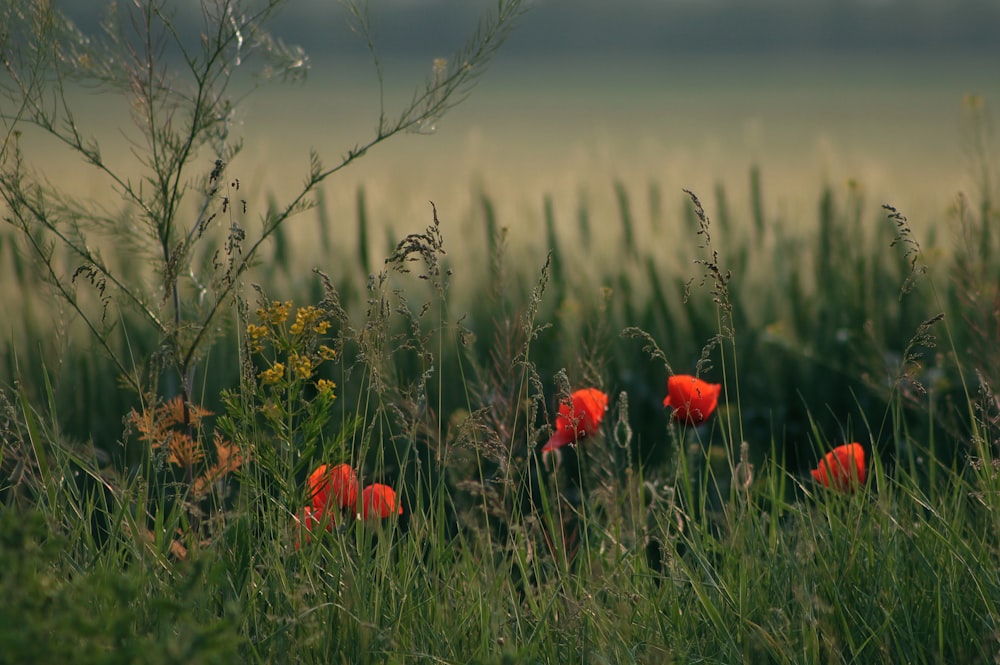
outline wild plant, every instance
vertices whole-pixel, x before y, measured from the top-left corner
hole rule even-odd
[[[85,329],[139,403],[127,420],[147,450],[125,447],[124,461],[145,467],[154,493],[177,502],[172,520],[196,541],[204,537],[202,515],[222,509],[227,493],[221,482],[250,460],[268,466],[289,504],[294,481],[318,446],[333,398],[332,380],[312,381],[316,366],[333,358],[334,350],[314,342],[329,323],[316,308],[305,306],[293,314],[309,321],[277,322],[285,304],[262,303],[263,317],[253,323],[240,314],[250,270],[260,259],[261,251],[297,213],[309,208],[320,186],[376,146],[404,132],[425,132],[465,95],[511,30],[523,4],[520,0],[502,0],[451,60],[435,60],[427,82],[395,113],[381,105],[374,131],[328,167],[314,151],[302,189],[269,208],[254,225],[243,186],[230,167],[244,145],[233,126],[239,104],[266,78],[301,81],[310,66],[308,55],[269,33],[269,26],[286,1],[211,0],[199,4],[200,34],[191,34],[168,1],[149,0],[121,5],[109,3],[98,35],[85,34],[53,4],[15,0],[0,9],[4,29],[0,50],[6,74],[1,84],[3,137],[0,147],[0,193],[6,205],[4,218],[54,296]],[[256,415],[243,410],[239,423],[260,425],[246,432],[231,426],[215,431],[203,402],[216,396],[203,394],[212,370],[206,363],[214,343],[236,320],[245,339],[242,366],[263,360],[265,366],[229,398],[230,410],[258,407]],[[111,161],[77,107],[81,88],[119,100],[130,109],[133,128],[121,128],[134,147],[135,164]],[[93,171],[121,204],[120,208],[71,195],[69,184],[52,181],[32,166],[38,139],[55,140],[68,158]],[[373,50],[372,18],[365,6],[347,2],[348,18]],[[159,523],[156,506],[151,506],[139,522]],[[258,77],[248,88],[242,73],[256,64]],[[373,49],[380,86],[383,72]],[[267,430],[267,445],[255,434]],[[124,484],[115,493],[125,501]]]
[[[426,132],[466,94],[514,26],[524,2],[501,0],[452,58],[434,60],[428,80],[397,110],[381,104],[373,130],[329,167],[313,152],[303,186],[259,216],[258,225],[238,174],[230,171],[244,144],[232,121],[245,96],[267,78],[300,81],[311,65],[305,53],[269,33],[269,25],[287,1],[208,0],[198,5],[201,34],[189,34],[168,1],[156,0],[109,5],[98,35],[86,35],[52,4],[14,0],[0,8],[3,137],[0,143],[0,193],[6,206],[4,218],[49,291],[112,363],[119,380],[139,403],[125,423],[143,450],[127,442],[117,463],[108,465],[101,446],[70,444],[27,403],[28,384],[19,391],[24,408],[14,415],[18,437],[4,438],[3,465],[21,469],[37,497],[44,497],[55,529],[73,535],[81,556],[112,562],[155,561],[169,578],[169,560],[227,557],[234,566],[233,598],[237,603],[259,570],[256,557],[243,569],[240,544],[267,534],[263,558],[285,551],[296,508],[308,499],[300,481],[313,463],[346,453],[362,455],[368,447],[354,441],[353,417],[341,418],[333,435],[326,426],[333,414],[335,375],[317,376],[320,366],[338,358],[340,329],[327,346],[321,343],[332,321],[323,305],[298,307],[261,297],[255,319],[247,312],[248,275],[290,219],[311,206],[322,184],[380,144],[406,132]],[[130,110],[133,128],[121,128],[135,148],[135,163],[113,162],[76,107],[81,88],[120,100]],[[39,139],[55,141],[69,158],[95,173],[122,207],[73,196],[69,184],[51,180],[32,166]],[[222,400],[227,411],[214,420],[205,406],[211,350],[229,327],[241,338],[243,382]],[[381,383],[386,339],[379,339],[381,308],[357,339],[379,390],[392,383]],[[349,20],[373,50],[373,18],[365,5],[347,3]],[[376,418],[361,412],[367,442],[385,421],[383,404]],[[260,76],[248,89],[243,72],[257,63]],[[412,248],[401,246],[397,267],[403,268]],[[381,65],[374,51],[378,84],[383,86]],[[50,392],[48,420],[58,418]],[[384,473],[389,464],[382,461],[368,473]]]
[[[429,81],[394,115],[382,106],[373,134],[349,150],[334,166],[326,166],[315,152],[302,189],[262,216],[259,232],[253,230],[239,178],[227,170],[243,145],[232,129],[234,113],[247,91],[238,90],[237,73],[259,60],[267,77],[297,80],[305,76],[310,64],[305,53],[270,35],[267,27],[286,0],[251,3],[234,0],[209,1],[201,4],[202,36],[185,34],[166,1],[148,0],[123,8],[110,4],[99,36],[85,35],[50,3],[10,2],[3,8],[4,38],[0,46],[7,75],[2,90],[5,102],[0,189],[8,210],[5,220],[18,231],[28,253],[34,256],[55,294],[67,304],[114,363],[124,382],[140,394],[166,380],[187,404],[197,383],[197,369],[244,285],[243,277],[259,258],[260,249],[295,215],[310,206],[318,186],[373,148],[401,133],[426,130],[464,96],[509,33],[523,5],[519,0],[501,1],[452,59],[435,61]],[[108,161],[74,110],[76,85],[119,97],[131,108],[138,165],[134,171]],[[31,139],[38,132],[61,143],[68,155],[100,173],[111,192],[125,202],[120,212],[75,198],[31,168]],[[373,49],[372,19],[365,6],[348,3],[349,17]],[[136,357],[132,339],[153,335],[156,349],[148,360]],[[137,270],[125,257],[147,258],[149,270]],[[125,313],[136,313],[139,328]]]

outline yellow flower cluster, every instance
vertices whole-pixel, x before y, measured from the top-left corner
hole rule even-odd
[[[321,308],[311,305],[296,308],[294,319],[286,328],[293,307],[293,302],[273,300],[255,310],[260,322],[248,324],[246,328],[249,349],[256,354],[260,354],[269,366],[258,375],[263,385],[275,386],[280,390],[300,390],[301,383],[312,379],[322,363],[336,359],[338,353],[328,345],[318,344],[321,337],[329,332],[331,325]],[[317,379],[316,387],[320,394],[332,398],[336,385],[327,379]],[[273,353],[265,353],[265,345],[270,346]]]
[[[296,319],[289,331],[294,335],[300,335],[308,329],[319,335],[326,334],[330,326],[329,322],[323,319],[322,311],[315,307],[310,305],[298,309],[296,313]]]
[[[248,324],[246,330],[251,351],[258,353],[263,351],[263,340],[267,338],[269,334],[269,330],[266,326],[251,324]]]
[[[247,325],[247,334],[251,340],[256,341],[266,338],[268,335],[268,329],[266,326],[251,324]]]
[[[293,351],[289,356],[289,363],[293,371],[298,378],[306,379],[311,375],[314,368],[313,360],[307,356]]]
[[[273,384],[277,383],[283,379],[285,375],[285,364],[276,361],[269,369],[262,371],[259,376],[265,384]]]
[[[264,307],[257,309],[256,313],[259,319],[273,326],[282,324],[287,320],[292,305],[292,301],[272,301],[272,303]]]

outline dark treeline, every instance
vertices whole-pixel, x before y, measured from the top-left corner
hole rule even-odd
[[[672,0],[630,0],[618,3],[588,0],[538,0],[522,19],[504,52],[513,54],[586,53],[632,54],[657,53],[758,53],[820,51],[1000,52],[1000,41],[995,39],[995,26],[1000,25],[1000,3],[977,0],[774,0],[750,3],[739,0],[690,1]],[[377,47],[387,55],[433,56],[455,51],[483,11],[491,8],[491,1],[413,0],[371,4]],[[302,45],[311,55],[364,53],[364,41],[351,34],[343,3],[314,0],[292,0],[274,24],[275,32],[288,42]],[[97,27],[90,4],[64,2],[64,9],[79,20],[85,30]],[[183,20],[201,21],[188,3],[178,3],[176,10]]]

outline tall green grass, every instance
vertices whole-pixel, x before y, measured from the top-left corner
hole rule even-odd
[[[703,210],[679,195],[673,212],[641,214],[628,183],[611,183],[621,213],[615,229],[599,228],[583,203],[575,216],[542,202],[535,243],[552,252],[547,263],[513,245],[488,193],[457,243],[436,225],[405,238],[381,267],[368,262],[369,238],[323,276],[308,271],[282,248],[260,276],[269,297],[320,304],[333,322],[339,360],[323,375],[339,384],[329,423],[316,434],[306,422],[294,431],[303,443],[285,462],[258,453],[196,502],[175,470],[122,426],[132,402],[109,367],[75,335],[70,345],[45,332],[45,312],[27,297],[7,345],[3,417],[5,626],[27,626],[38,639],[9,642],[11,662],[75,655],[92,661],[317,662],[988,662],[997,653],[998,569],[994,318],[998,258],[990,208],[960,204],[948,219],[969,243],[951,247],[915,236],[902,214],[868,205],[857,187],[824,192],[811,225],[765,216],[758,171],[751,172],[751,210],[732,210],[721,187]],[[313,464],[349,460],[367,477],[399,486],[405,515],[381,524],[348,521],[304,544],[292,525],[305,497],[302,482]],[[273,441],[255,414],[257,368],[248,368],[240,332],[253,317],[245,312],[211,349],[196,398],[231,420],[227,432],[258,452]],[[597,384],[614,398],[601,435],[567,452],[554,473],[535,453],[563,389]],[[670,424],[661,403],[669,368],[724,383],[724,404],[709,424],[697,431]],[[870,450],[869,480],[858,494],[844,496],[813,483],[807,471],[826,450],[853,439]],[[664,354],[650,354],[641,338],[620,333],[639,326]],[[38,292],[29,270],[15,274],[19,293]],[[134,354],[153,352],[152,340],[121,339]],[[738,466],[753,479],[746,487],[731,478]],[[358,229],[369,227],[360,191]],[[219,399],[228,388],[240,409]]]
[[[963,397],[963,378],[957,372],[958,361],[990,367],[977,358],[991,352],[988,290],[997,241],[987,221],[965,204],[940,221],[965,242],[956,247],[925,242],[920,257],[940,282],[934,294],[893,241],[897,231],[886,213],[864,201],[859,187],[828,188],[818,202],[813,230],[801,220],[762,219],[759,173],[750,174],[752,210],[742,213],[729,209],[723,189],[717,191],[712,215],[718,264],[732,272],[732,320],[744,398],[741,415],[748,437],[765,442],[774,435],[796,469],[814,460],[806,440],[811,428],[808,411],[823,431],[856,428],[860,416],[886,409],[893,397],[893,383],[901,372],[931,389],[924,403],[909,411],[908,437],[917,441],[938,435],[940,456],[962,452],[956,423],[925,418],[927,409],[949,418],[947,405]],[[497,327],[523,309],[530,296],[542,246],[551,252],[547,291],[538,306],[548,326],[537,334],[535,366],[544,377],[566,367],[573,381],[583,377],[589,351],[600,351],[602,376],[609,388],[628,391],[642,430],[657,431],[662,417],[660,405],[666,372],[648,361],[637,344],[616,337],[629,325],[643,328],[668,352],[675,370],[692,373],[706,343],[718,334],[716,305],[702,284],[696,223],[689,203],[678,197],[671,229],[652,218],[637,220],[627,187],[619,181],[612,186],[620,205],[619,230],[601,228],[602,239],[591,247],[576,241],[590,234],[591,216],[583,202],[576,215],[558,215],[550,199],[543,203],[538,237],[508,233],[489,194],[481,194],[479,214],[460,222],[464,230],[444,259],[453,271],[448,308],[475,334],[474,356],[488,359]],[[120,437],[122,415],[133,405],[129,392],[118,388],[114,370],[98,350],[81,354],[72,350],[92,345],[78,326],[59,327],[50,335],[52,319],[63,315],[40,307],[45,288],[29,269],[12,270],[5,295],[9,329],[2,362],[4,376],[21,377],[23,388],[38,400],[44,374],[50,374],[66,434],[111,450]],[[365,313],[372,250],[363,192],[358,191],[358,246],[353,254],[334,248],[328,270],[342,307],[355,319]],[[273,254],[251,279],[265,283],[273,296],[315,303],[322,295],[321,279],[289,255],[297,247],[280,231]],[[234,384],[237,374],[235,326],[226,326],[201,375],[201,398],[216,409],[221,390]],[[914,348],[922,355],[917,365],[903,367],[904,350],[923,322],[943,312],[954,348]],[[132,335],[118,337],[119,353],[140,358],[152,352],[157,341]],[[460,380],[443,385],[445,410],[462,406],[464,389]],[[128,280],[146,279],[136,264],[123,277]],[[15,257],[15,238],[9,237],[3,249]],[[900,293],[910,277],[915,277],[912,292]],[[323,207],[316,208],[319,223],[328,218]],[[896,452],[886,436],[886,455]],[[622,258],[608,262],[608,250]],[[102,387],[81,392],[79,385]]]

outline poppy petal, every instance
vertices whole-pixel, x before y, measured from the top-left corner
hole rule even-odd
[[[721,391],[721,384],[712,384],[691,375],[674,375],[668,378],[668,393],[663,402],[665,407],[672,407],[674,411],[672,416],[675,421],[693,425],[699,425],[708,419],[716,409]]]
[[[568,444],[575,442],[578,438],[577,434],[570,429],[563,428],[555,431],[548,441],[542,448],[542,452],[550,451]]]
[[[547,443],[543,446],[542,451],[546,452],[570,443],[576,442],[585,437],[596,434],[608,406],[608,396],[597,388],[588,388],[575,391],[570,397],[570,401],[560,403],[555,423],[555,431]]]
[[[375,483],[364,488],[362,495],[362,519],[376,518],[383,519],[390,517],[394,512],[399,515],[403,514],[402,504],[398,502],[395,490],[388,486],[380,483]]]
[[[867,473],[864,448],[856,442],[838,446],[826,454],[820,461],[817,467],[810,472],[814,479],[819,483],[829,488],[846,493],[852,493],[865,482]]]

